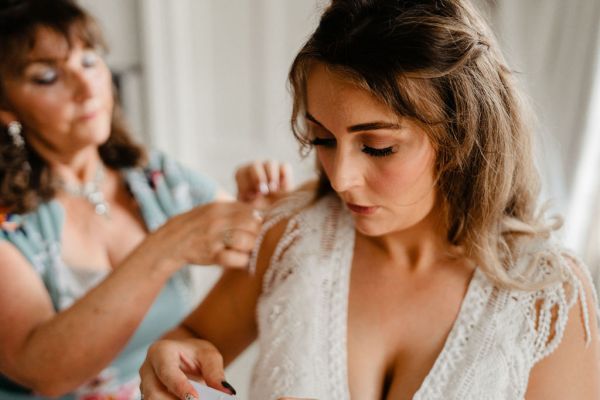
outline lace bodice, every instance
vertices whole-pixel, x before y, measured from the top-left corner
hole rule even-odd
[[[275,250],[263,281],[263,290],[257,309],[259,332],[259,355],[252,379],[251,400],[268,400],[286,396],[305,398],[346,400],[350,398],[347,373],[346,334],[351,262],[354,243],[353,219],[336,197],[330,195],[309,206],[310,198],[297,198],[275,211],[265,226],[264,232],[284,218],[289,218],[286,230]],[[565,329],[569,310],[578,299],[582,302],[585,315],[584,322],[589,339],[586,299],[579,278],[566,266],[563,272],[564,282],[535,291],[508,290],[496,288],[480,269],[475,271],[455,322],[440,354],[415,396],[415,400],[464,399],[523,399],[532,367],[557,347],[561,340]],[[546,272],[541,264],[539,271]]]

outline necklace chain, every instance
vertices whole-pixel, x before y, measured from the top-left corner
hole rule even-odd
[[[105,174],[105,170],[102,164],[100,163],[97,169],[93,180],[85,182],[79,185],[66,183],[64,180],[59,180],[59,187],[67,193],[73,196],[82,197],[92,205],[96,214],[108,218],[110,217],[110,207],[104,196],[102,189],[102,185],[104,181]]]

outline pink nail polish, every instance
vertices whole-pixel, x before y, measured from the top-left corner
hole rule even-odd
[[[261,194],[265,195],[269,193],[269,187],[265,182],[261,182],[259,186],[259,190]]]

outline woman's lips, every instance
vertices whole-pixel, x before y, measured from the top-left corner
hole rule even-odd
[[[346,203],[347,207],[354,213],[361,215],[371,215],[375,213],[378,209],[380,207],[374,206],[363,206],[350,203]]]
[[[81,114],[78,118],[78,120],[82,121],[86,121],[95,118],[100,112],[100,110],[96,110],[94,111],[87,112],[83,114]]]

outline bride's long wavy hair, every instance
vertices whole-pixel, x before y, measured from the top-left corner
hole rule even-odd
[[[559,224],[546,222],[537,208],[538,188],[538,174],[534,166],[532,150],[532,127],[527,106],[488,26],[468,0],[334,0],[321,17],[319,26],[296,56],[288,76],[293,99],[292,129],[300,143],[310,149],[310,140],[305,129],[306,83],[312,63],[322,63],[373,95],[400,115],[415,120],[424,127],[436,151],[435,168],[438,192],[443,201],[448,228],[447,237],[449,242],[460,247],[496,283],[510,287],[531,288],[530,274],[535,272],[535,263],[517,273],[511,269],[519,253],[520,245],[528,241],[547,237]],[[318,194],[322,196],[332,190],[325,174],[321,170]]]

